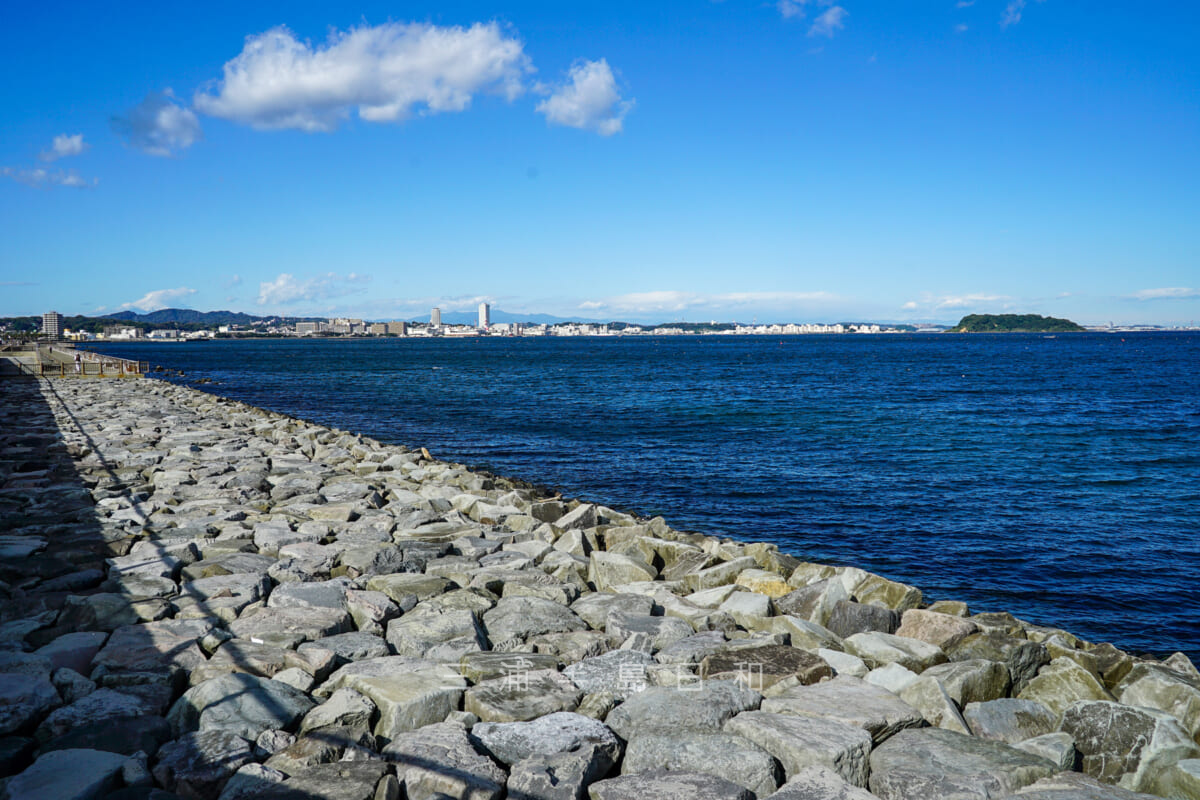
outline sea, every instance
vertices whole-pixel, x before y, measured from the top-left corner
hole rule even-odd
[[[1085,334],[711,336],[546,338],[225,340],[177,344],[107,343],[94,349],[184,372],[170,379],[244,402],[400,445],[429,448],[435,456],[525,480],[646,517],[663,516],[674,528],[773,543],[801,559],[858,566],[922,588],[928,600],[966,600],[973,611],[1001,611],[1140,653],[1163,656],[1181,650],[1200,663],[1200,333],[1089,333]]]

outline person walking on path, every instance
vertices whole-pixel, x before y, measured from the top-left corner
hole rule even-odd
[[[77,351],[74,356],[75,371],[77,374],[81,373],[82,367],[81,354]]]

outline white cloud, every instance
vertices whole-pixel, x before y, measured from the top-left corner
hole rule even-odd
[[[614,312],[637,313],[699,311],[706,310],[760,307],[778,308],[825,303],[836,299],[834,295],[824,292],[739,292],[710,294],[678,291],[655,291],[620,295],[602,300],[591,300],[580,303],[578,307],[585,310],[609,309]]]
[[[960,9],[965,8],[971,7],[975,4],[976,0],[960,0],[956,3],[956,7]]]
[[[342,276],[332,272],[298,281],[291,273],[281,273],[274,280],[260,283],[257,301],[258,305],[284,305],[296,302],[322,300],[363,291],[362,284],[370,280],[369,276],[352,273]]]
[[[42,168],[21,169],[23,168],[6,167],[0,168],[0,175],[34,188],[52,188],[58,186],[77,188],[88,188],[98,184],[98,179],[93,178],[90,182],[81,176],[74,170],[49,170]]]
[[[398,122],[418,111],[425,113],[465,111],[476,92],[497,91],[511,100],[523,93],[523,78],[532,68],[519,40],[504,33],[496,22],[468,27],[389,23],[331,32],[326,43],[316,45],[298,40],[290,30],[281,26],[247,38],[242,52],[224,65],[222,79],[196,93],[193,104],[200,112],[266,129],[293,128],[308,131],[331,131],[355,108],[360,118],[372,122]]]
[[[568,72],[568,82],[557,87],[550,96],[537,105],[536,110],[544,114],[549,122],[570,127],[594,131],[606,136],[621,132],[624,117],[633,108],[634,100],[622,100],[612,71],[605,58],[594,61],[581,60],[573,65]]]
[[[1165,288],[1147,289],[1136,292],[1131,296],[1135,299],[1140,300],[1177,299],[1200,298],[1200,288],[1176,287]]]
[[[812,37],[819,36],[832,37],[836,31],[844,28],[844,20],[849,14],[844,8],[835,5],[825,11],[815,19],[808,32],[808,36]]]
[[[76,134],[72,135],[62,134],[54,137],[51,148],[38,155],[40,159],[47,162],[51,162],[61,158],[79,155],[91,146],[84,142],[83,134]]]
[[[174,302],[181,298],[196,294],[196,289],[184,287],[170,289],[162,289],[149,292],[137,300],[121,304],[120,309],[137,309],[145,312],[149,312],[164,308],[172,307]]]
[[[152,155],[166,157],[189,147],[202,138],[200,123],[195,112],[176,103],[173,91],[169,88],[161,92],[149,92],[142,102],[130,109],[124,117],[113,118],[113,128],[125,138],[130,146]]]
[[[1022,14],[1026,4],[1026,0],[1011,0],[1006,7],[1000,23],[1002,28],[1007,28],[1020,22],[1022,18]]]
[[[974,293],[958,295],[942,295],[938,296],[927,293],[918,301],[909,301],[903,304],[903,310],[910,311],[922,310],[928,312],[935,312],[968,308],[991,307],[1009,307],[1013,298],[1009,296],[980,293]]]
[[[960,23],[955,26],[954,29],[956,33],[964,33],[969,30],[969,26],[964,23]]]
[[[804,7],[807,0],[778,0],[776,6],[779,12],[784,19],[789,19],[804,16]]]

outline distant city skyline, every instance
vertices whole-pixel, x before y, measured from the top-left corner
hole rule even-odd
[[[1200,79],[1200,9],[1190,4],[1156,5],[1154,13],[1099,13],[1059,0],[1027,3],[993,0],[911,6],[874,0],[680,1],[646,5],[460,1],[242,4],[216,0],[202,6],[101,6],[52,2],[13,7],[0,34],[0,69],[11,76],[0,95],[0,316],[39,315],[52,307],[67,315],[180,307],[303,316],[415,319],[430,311],[477,314],[482,303],[509,313],[650,323],[706,320],[955,322],[967,313],[1038,313],[1088,323],[1183,325],[1200,319]]]

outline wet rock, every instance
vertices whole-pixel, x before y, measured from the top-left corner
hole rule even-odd
[[[9,779],[3,790],[5,800],[97,800],[120,784],[122,769],[127,761],[126,757],[96,750],[76,749],[52,751],[43,755],[24,772]]]
[[[1200,750],[1178,721],[1165,712],[1101,701],[1085,701],[1072,704],[1064,710],[1061,728],[1074,738],[1076,748],[1082,757],[1081,770],[1104,783],[1117,784],[1135,791],[1146,791],[1152,788],[1154,779],[1165,769],[1184,759],[1200,757]]]
[[[634,775],[626,775],[597,782],[591,785],[588,791],[590,800],[645,800],[650,797],[659,800],[695,800],[700,797],[709,800],[753,800],[754,794],[743,787],[718,777],[698,772],[658,770]]]
[[[701,772],[719,777],[743,787],[758,795],[770,794],[778,787],[775,762],[771,755],[755,744],[737,735],[723,734],[639,735],[628,742],[620,774],[626,775],[663,770]]]
[[[253,760],[252,746],[244,739],[228,731],[212,730],[186,734],[180,738],[163,746],[157,753],[157,763],[152,772],[158,784],[182,796],[202,800],[215,800],[231,776],[240,768]]]
[[[246,674],[234,673],[211,679],[188,690],[172,707],[167,718],[175,731],[181,733],[216,730],[235,734],[252,741],[264,730],[293,728],[315,703],[303,693],[280,682]]]
[[[963,715],[973,735],[983,738],[1005,742],[1011,744],[1053,732],[1057,727],[1060,716],[1042,704],[1034,701],[1011,698],[1000,698],[992,701],[968,703],[963,710]]]
[[[651,687],[632,696],[608,714],[606,724],[627,741],[635,736],[658,734],[668,735],[689,732],[703,733],[720,731],[726,721],[740,712],[757,709],[762,701],[760,694],[732,681],[713,681],[691,688]]]
[[[842,779],[855,786],[865,787],[868,775],[868,760],[872,746],[872,736],[861,728],[819,718],[796,716],[759,711],[751,711],[737,715],[725,724],[724,729],[727,733],[734,733],[754,743],[777,759],[783,767],[787,779],[792,779],[810,766],[823,766],[833,771]]]
[[[440,723],[402,734],[395,739],[382,751],[385,758],[395,764],[396,773],[408,800],[429,800],[439,795],[470,800],[497,800],[503,793],[507,775],[490,759],[475,750],[463,728],[452,723]]]
[[[875,749],[870,758],[870,791],[884,800],[926,800],[931,797],[980,798],[1002,797],[1056,772],[1056,767],[1048,761],[995,741],[985,740],[937,728],[902,731]]]

